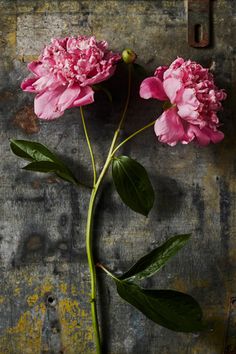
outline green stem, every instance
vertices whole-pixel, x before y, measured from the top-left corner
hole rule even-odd
[[[93,185],[97,184],[96,183],[97,178],[96,169],[95,160],[93,151],[90,140],[88,133],[87,128],[83,111],[82,106],[80,106],[81,119],[82,119],[83,126],[86,139],[90,154],[91,158],[92,165],[93,171]]]
[[[93,219],[95,206],[95,202],[98,190],[108,169],[112,159],[111,155],[118,135],[118,131],[116,131],[114,135],[112,143],[106,161],[99,177],[94,187],[90,198],[88,211],[86,233],[86,248],[89,268],[91,280],[91,309],[93,326],[95,334],[95,339],[97,351],[97,354],[102,354],[101,347],[101,343],[100,339],[98,318],[97,314],[96,301],[96,272],[94,260],[93,255],[93,243],[92,245],[93,237],[92,238]]]
[[[102,353],[101,348],[100,336],[99,331],[99,326],[97,313],[96,302],[96,273],[94,261],[93,257],[92,242],[92,229],[93,219],[95,200],[97,192],[97,188],[94,188],[91,194],[88,211],[87,221],[86,234],[86,248],[89,268],[91,281],[91,296],[90,300],[91,306],[92,321],[95,335],[95,338],[97,354],[101,354]]]
[[[112,142],[109,150],[108,155],[102,170],[97,180],[96,177],[96,172],[95,168],[94,157],[89,137],[88,136],[82,109],[80,110],[87,142],[89,148],[94,174],[94,186],[90,198],[88,210],[86,232],[86,249],[91,280],[91,308],[93,327],[94,328],[96,345],[97,354],[101,354],[102,353],[97,312],[96,303],[96,272],[94,260],[93,255],[93,236],[92,234],[94,213],[96,197],[100,186],[112,160],[113,152],[116,143],[119,136],[120,130],[122,128],[125,118],[130,98],[131,84],[131,67],[129,64],[128,90],[127,98],[120,122],[117,129],[114,134]]]
[[[119,148],[120,150],[120,146],[121,147],[127,142],[134,137],[139,134],[143,131],[147,129],[155,124],[156,120],[155,120],[151,122],[140,129],[129,136],[123,141],[113,150],[112,155],[113,157],[114,155]]]

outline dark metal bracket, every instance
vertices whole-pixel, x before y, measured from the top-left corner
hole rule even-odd
[[[193,47],[200,48],[207,47],[210,43],[210,0],[188,0],[188,41],[189,45]]]

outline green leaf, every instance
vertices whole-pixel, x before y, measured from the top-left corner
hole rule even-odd
[[[10,145],[11,148],[14,154],[27,160],[32,161],[51,161],[56,162],[59,164],[63,164],[47,147],[37,142],[22,140],[11,140]]]
[[[171,258],[186,244],[190,237],[190,233],[185,235],[178,235],[171,238],[163,244],[152,251],[148,254],[143,257],[135,264],[125,273],[119,279],[132,280],[140,280],[151,276],[161,269],[167,262]]]
[[[30,161],[32,162],[22,169],[33,171],[47,173],[55,173],[59,177],[66,181],[71,182],[76,184],[77,180],[67,166],[54,154],[45,146],[37,142],[22,140],[11,140],[10,146],[13,153],[18,156],[26,160]]]
[[[62,178],[62,179],[72,183],[76,183],[76,179],[75,178],[70,171],[70,170],[65,167],[64,167],[53,162],[47,161],[39,161],[37,162],[33,162],[22,168],[25,170],[45,173],[55,173],[58,177]]]
[[[55,162],[47,161],[40,161],[36,162],[33,162],[22,168],[25,170],[28,170],[38,172],[44,172],[42,173],[51,172],[56,172],[59,168],[60,170],[61,166],[54,163]]]
[[[149,290],[141,288],[135,284],[124,281],[116,281],[117,289],[119,296],[132,305],[140,311],[147,317],[156,323],[171,330],[181,332],[197,332],[203,330],[204,327],[202,321],[202,311],[199,305],[194,298],[189,295],[180,292],[169,290]]]
[[[147,173],[144,167],[136,161],[126,156],[121,156],[114,158],[112,165],[112,173],[113,179],[116,189],[122,200],[125,204],[133,210],[146,216],[147,216],[153,205],[154,201],[154,192]]]

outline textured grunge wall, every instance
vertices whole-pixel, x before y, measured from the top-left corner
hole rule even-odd
[[[107,39],[114,50],[121,50],[127,46],[132,48],[139,54],[139,61],[151,71],[158,65],[169,64],[177,55],[196,60],[205,65],[215,62],[217,83],[229,92],[223,117],[226,138],[222,144],[201,149],[193,146],[180,146],[173,148],[158,144],[151,129],[128,145],[123,151],[142,163],[149,171],[156,195],[155,205],[148,219],[132,212],[121,203],[108,177],[96,211],[95,235],[100,245],[96,248],[99,259],[116,272],[125,270],[139,257],[173,234],[192,232],[192,241],[161,272],[146,283],[149,287],[169,288],[187,292],[195,296],[203,308],[206,318],[212,324],[211,329],[198,336],[175,333],[155,325],[117,296],[112,282],[106,276],[100,275],[100,311],[103,315],[102,332],[106,342],[106,352],[113,354],[208,354],[235,353],[236,315],[232,298],[236,296],[235,281],[236,272],[235,177],[235,116],[236,72],[235,68],[236,50],[236,0],[212,0],[213,45],[207,49],[194,49],[189,47],[186,40],[187,23],[185,2],[181,0],[129,1],[62,1],[0,0],[0,140],[0,182],[0,255],[1,259],[0,294],[0,354],[79,353],[94,353],[89,303],[89,277],[85,254],[84,232],[88,192],[84,189],[79,190],[51,176],[25,172],[20,169],[24,164],[9,152],[9,137],[37,140],[46,144],[65,159],[79,178],[86,180],[93,179],[87,168],[89,158],[81,125],[78,109],[70,109],[62,118],[50,123],[36,121],[32,107],[33,97],[19,89],[20,81],[27,75],[26,63],[37,56],[41,48],[54,36],[76,35],[80,33],[91,34]],[[102,94],[98,96],[98,102],[85,110],[99,167],[103,161],[122,106],[125,80],[114,79],[112,84],[120,90],[113,88],[114,104],[110,104]],[[129,112],[129,121],[124,135],[132,132],[154,117],[161,108],[154,102],[142,102],[134,89]]]

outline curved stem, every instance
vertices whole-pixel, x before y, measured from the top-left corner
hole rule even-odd
[[[93,233],[92,235],[94,213],[96,197],[100,186],[112,160],[113,152],[116,143],[119,136],[120,131],[124,123],[129,102],[130,98],[131,86],[131,67],[129,64],[128,88],[128,92],[126,101],[124,109],[117,129],[114,134],[108,154],[107,158],[98,179],[96,177],[96,172],[93,152],[90,141],[87,131],[84,117],[82,108],[80,108],[81,115],[83,123],[85,133],[91,157],[93,167],[94,175],[94,186],[90,197],[87,220],[86,233],[86,249],[91,280],[91,309],[93,325],[94,330],[95,334],[96,348],[97,354],[102,354],[100,336],[99,331],[99,327],[96,304],[96,272],[93,254]]]
[[[94,328],[96,345],[97,354],[102,354],[101,347],[101,343],[100,339],[98,318],[97,314],[96,301],[96,272],[94,260],[93,255],[93,242],[92,244],[93,239],[92,235],[93,221],[94,212],[97,193],[105,175],[108,169],[112,159],[111,155],[116,141],[118,132],[116,131],[113,138],[112,142],[106,161],[99,177],[94,187],[90,198],[88,211],[86,233],[86,249],[91,280],[91,308],[93,327]]]
[[[83,126],[86,139],[90,154],[91,158],[92,165],[93,171],[93,185],[97,184],[96,183],[97,178],[95,162],[94,154],[92,148],[88,133],[87,128],[83,111],[82,106],[80,106],[81,119],[82,119]]]
[[[86,248],[89,268],[91,281],[91,296],[90,300],[91,306],[92,321],[95,334],[96,350],[97,354],[101,354],[102,353],[101,348],[101,344],[99,330],[99,326],[97,313],[96,300],[96,273],[94,261],[93,257],[92,240],[92,229],[93,219],[95,200],[97,192],[97,188],[94,188],[91,194],[88,211],[87,221],[86,234]]]
[[[127,142],[137,135],[143,131],[147,129],[155,124],[156,120],[155,120],[151,122],[140,129],[129,136],[123,141],[113,150],[112,155],[113,157],[114,155],[119,148],[120,150],[120,146],[121,147]]]

